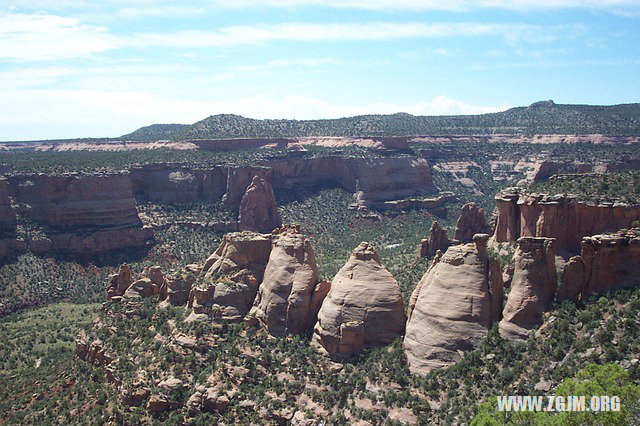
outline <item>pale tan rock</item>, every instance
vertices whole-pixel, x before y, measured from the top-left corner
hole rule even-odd
[[[110,275],[110,282],[107,288],[107,299],[111,300],[112,297],[117,296],[122,296],[127,289],[131,284],[131,270],[127,264],[122,264],[119,269],[117,274]]]
[[[474,202],[463,205],[460,216],[457,222],[454,238],[456,240],[463,243],[468,243],[472,241],[475,234],[489,234],[491,231],[488,225],[482,208],[478,207]]]
[[[229,233],[224,236],[222,242],[216,251],[208,258],[203,266],[203,272],[208,276],[223,276],[246,269],[250,270],[257,280],[262,281],[264,270],[268,261],[271,250],[271,236],[248,231]]]
[[[411,296],[404,346],[410,369],[414,374],[425,374],[434,369],[448,366],[460,360],[463,353],[475,349],[493,323],[498,320],[502,306],[503,288],[502,278],[498,262],[488,256],[486,247],[489,236],[485,234],[476,234],[473,243],[451,246],[444,255],[438,252],[432,264],[415,288]]]
[[[446,230],[442,229],[437,221],[433,221],[431,226],[428,238],[421,240],[420,251],[420,257],[433,257],[438,250],[445,251],[451,244],[451,243]]]
[[[130,285],[123,295],[126,298],[144,298],[159,294],[159,286],[153,282],[150,278],[144,277],[137,280]]]
[[[249,312],[255,300],[259,284],[255,276],[245,269],[223,278],[204,277],[203,281],[194,286],[191,290],[188,306],[192,309],[192,313],[186,320],[216,320],[239,321]]]
[[[503,313],[503,317],[499,324],[499,329],[502,336],[511,339],[526,339],[530,331],[542,322],[542,315],[550,306],[555,296],[557,285],[557,279],[555,263],[555,239],[545,238],[521,237],[518,241],[518,248],[514,256],[515,268],[510,291]]]
[[[121,399],[124,404],[128,406],[139,406],[143,404],[149,397],[151,393],[148,388],[138,388],[123,392]]]
[[[256,318],[267,330],[270,334],[279,336],[304,332],[312,326],[311,322],[313,315],[311,304],[314,291],[318,282],[318,272],[315,254],[309,240],[300,232],[299,227],[293,226],[275,230],[272,236],[272,248],[261,285],[250,313],[252,317]]]
[[[172,405],[168,398],[163,395],[152,395],[149,399],[147,405],[147,410],[151,413],[158,413],[168,411],[172,409]]]
[[[213,413],[220,413],[222,414],[226,411],[229,404],[229,398],[223,395],[218,396],[219,390],[216,388],[208,388],[205,392],[202,399],[202,410],[206,412]]]
[[[188,306],[193,309],[187,320],[204,320],[208,319],[236,321],[241,320],[252,307],[268,261],[271,250],[271,236],[248,231],[226,234],[216,252],[209,257],[201,269],[205,276],[191,289]]]
[[[191,271],[186,268],[181,271],[169,275],[165,277],[164,284],[166,288],[166,299],[172,306],[183,306],[187,304],[193,283],[195,282],[197,275],[192,271]],[[164,290],[160,290],[160,294],[164,293]]]
[[[270,232],[274,229],[282,226],[281,218],[278,209],[273,189],[267,180],[256,175],[250,184],[247,188],[240,205],[239,216],[239,229],[263,232]]]
[[[347,359],[356,355],[366,347],[374,347],[388,344],[403,333],[406,318],[401,293],[397,282],[381,263],[376,251],[370,244],[363,242],[352,252],[348,261],[332,280],[331,287],[318,314],[318,321],[315,326],[312,343],[318,350],[337,360]]]

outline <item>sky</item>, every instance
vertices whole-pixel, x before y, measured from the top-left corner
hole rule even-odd
[[[640,101],[640,0],[219,0],[169,1],[137,0],[0,0],[0,140],[19,140],[119,136],[152,123],[192,123],[214,114],[228,113],[257,118],[320,119],[366,114],[405,112],[418,115],[466,114],[492,112],[551,98],[557,103],[602,104],[634,103]]]

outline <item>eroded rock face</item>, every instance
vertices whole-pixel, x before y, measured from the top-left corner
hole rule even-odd
[[[107,300],[111,300],[113,297],[122,296],[131,284],[131,278],[132,274],[131,270],[127,264],[122,264],[119,269],[118,273],[110,276],[110,282],[107,288]]]
[[[271,236],[248,231],[229,233],[223,237],[223,241],[218,248],[205,262],[203,269],[204,273],[208,276],[216,275],[221,276],[247,269],[251,271],[258,281],[262,281],[263,274],[271,252]]]
[[[262,323],[270,334],[279,336],[290,334],[305,332],[312,326],[311,321],[312,317],[311,304],[314,291],[318,282],[318,272],[315,254],[309,240],[300,233],[299,227],[285,227],[275,231],[272,236],[272,248],[264,274],[264,278],[260,287],[250,315]]]
[[[226,173],[226,168],[220,167],[215,167],[208,170],[193,169],[167,164],[146,164],[146,165],[131,168],[131,177],[136,198],[142,200],[163,203],[182,203],[198,201],[210,201],[220,199],[225,191],[227,178]]]
[[[165,300],[170,304],[174,306],[183,306],[187,304],[192,287],[198,275],[197,271],[187,265],[183,270],[169,275],[165,277],[164,284],[165,288],[160,290],[161,297],[167,294]]]
[[[254,275],[247,270],[243,270],[222,278],[205,277],[203,281],[192,288],[190,293],[188,306],[193,310],[188,320],[209,319],[235,321],[241,320],[248,312],[252,306],[258,290],[259,282]]]
[[[515,268],[510,291],[503,313],[503,317],[499,324],[500,334],[509,339],[526,339],[530,331],[541,323],[543,314],[550,306],[555,296],[557,284],[555,257],[556,250],[554,238],[544,238],[522,237],[518,239],[518,248],[514,256]]]
[[[247,188],[252,182],[254,177],[258,176],[268,182],[271,182],[271,177],[272,173],[271,169],[263,167],[256,167],[247,166],[243,167],[229,167],[227,170],[227,180],[224,198],[227,205],[234,209],[238,209],[245,194]]]
[[[442,229],[437,221],[433,221],[429,233],[428,239],[421,240],[420,249],[420,257],[433,257],[438,250],[445,251],[451,244],[446,230]]]
[[[632,288],[640,286],[640,227],[629,230],[622,230],[614,234],[606,234],[583,238],[581,255],[571,258],[564,270],[562,280],[563,284],[559,291],[558,297],[562,299],[579,300],[584,300],[592,294],[600,294],[617,288]]]
[[[204,278],[192,288],[189,300],[189,306],[193,310],[188,320],[199,320],[206,319],[238,321],[244,317],[253,305],[259,286],[263,279],[265,270],[271,251],[271,236],[248,231],[225,234],[222,242],[216,251],[208,258],[203,267]]]
[[[406,317],[401,293],[397,282],[381,263],[378,255],[370,244],[363,242],[352,252],[348,261],[332,280],[330,289],[318,314],[318,321],[315,326],[312,343],[320,352],[328,354],[332,358],[338,360],[351,358],[359,353],[366,347],[374,347],[388,344],[403,333]]]
[[[579,202],[574,198],[562,195],[551,196],[540,194],[526,194],[514,187],[503,191],[496,196],[497,218],[495,237],[496,242],[504,242],[515,241],[520,237],[547,237],[556,239],[556,247],[559,252],[566,251],[576,253],[580,251],[582,237],[616,231],[624,228],[628,229],[634,221],[640,220],[640,207],[627,206],[619,203],[592,205]]]
[[[240,204],[239,217],[239,230],[249,230],[261,232],[270,232],[274,229],[282,226],[281,218],[278,210],[274,193],[272,187],[266,179],[255,176],[246,191]]]
[[[21,175],[10,178],[11,191],[17,202],[30,207],[22,212],[32,219],[53,226],[65,228],[84,226],[130,226],[141,227],[141,222],[137,213],[131,182],[129,174],[109,174],[93,176],[85,176],[77,174],[58,176],[50,176],[41,174],[33,175]]]
[[[408,318],[404,345],[411,372],[418,374],[425,374],[433,369],[448,366],[460,360],[462,352],[474,349],[486,334],[491,325],[499,319],[502,306],[503,286],[499,263],[494,259],[489,258],[486,247],[489,236],[485,234],[477,234],[474,238],[474,242],[450,247],[445,254],[438,252],[431,266],[417,285],[411,297],[408,312]]]
[[[7,236],[13,236],[16,231],[16,215],[14,210],[13,210],[9,196],[9,190],[7,182],[4,178],[0,178],[0,238]]]
[[[471,202],[466,204],[462,207],[461,214],[458,220],[454,237],[454,239],[464,243],[468,243],[472,241],[475,234],[489,234],[491,231],[488,225],[482,208],[478,207],[475,203]]]

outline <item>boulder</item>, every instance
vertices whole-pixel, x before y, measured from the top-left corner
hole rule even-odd
[[[159,291],[161,295],[166,294],[166,301],[173,306],[183,306],[187,304],[192,286],[196,280],[197,274],[187,266],[181,271],[170,274],[166,277],[163,284],[164,288]]]
[[[240,204],[239,217],[239,229],[263,232],[271,232],[274,228],[279,228],[282,224],[281,218],[278,210],[274,193],[270,183],[266,179],[255,175],[250,185],[248,186]]]
[[[372,245],[363,241],[351,254],[350,258],[332,280],[331,287],[320,309],[312,340],[313,347],[336,360],[348,359],[359,354],[365,347],[375,347],[388,344],[403,333],[406,319],[402,297],[398,283],[381,263],[380,259]]]
[[[158,413],[167,411],[171,410],[172,406],[171,402],[166,396],[162,395],[152,395],[149,399],[147,405],[147,411],[151,413]]]
[[[477,206],[475,203],[471,202],[466,204],[462,207],[461,214],[457,222],[454,238],[456,240],[463,243],[468,243],[472,241],[475,234],[490,234],[491,232],[486,220],[483,209]]]
[[[473,237],[474,242],[450,247],[444,255],[439,250],[432,264],[415,288],[410,298],[404,347],[411,372],[418,374],[425,374],[434,369],[446,367],[460,360],[463,352],[473,350],[482,340],[493,323],[499,320],[502,305],[503,289],[502,277],[498,261],[488,256],[486,248],[489,234],[478,234]]]
[[[151,393],[148,388],[137,388],[129,390],[123,392],[121,399],[123,403],[128,406],[141,406],[149,397]]]
[[[433,257],[438,250],[445,251],[451,244],[446,230],[442,229],[437,221],[431,223],[428,239],[421,240],[420,249],[420,257]]]
[[[546,238],[522,237],[518,239],[518,247],[514,256],[515,268],[510,291],[503,313],[503,317],[499,324],[499,329],[502,336],[511,339],[526,339],[531,329],[541,324],[543,314],[550,306],[555,296],[557,285],[557,279],[555,263],[555,238]]]
[[[122,296],[131,284],[131,270],[127,264],[122,264],[119,269],[117,274],[113,274],[109,276],[110,281],[107,290],[107,300],[111,300],[113,297]]]
[[[160,287],[149,278],[148,277],[144,277],[137,280],[130,285],[123,295],[126,298],[144,298],[159,294]]]
[[[222,395],[218,395],[220,389],[216,388],[208,388],[205,392],[202,398],[202,410],[206,412],[213,413],[218,413],[222,414],[226,411],[229,404],[229,400],[227,396]]]
[[[274,230],[272,237],[272,248],[264,274],[264,278],[260,287],[250,315],[262,323],[270,334],[277,336],[305,332],[312,326],[311,320],[313,315],[311,305],[314,291],[318,282],[318,272],[315,254],[309,240],[304,237],[297,225]]]

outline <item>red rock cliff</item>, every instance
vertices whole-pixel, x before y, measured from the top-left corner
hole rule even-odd
[[[563,283],[558,295],[559,299],[583,300],[592,294],[604,293],[612,289],[635,287],[640,286],[640,227],[629,230],[622,230],[614,234],[606,235],[598,235],[583,238],[581,255],[572,257],[565,267],[563,274]]]
[[[494,238],[496,242],[504,242],[515,241],[521,237],[541,237],[556,238],[558,251],[579,252],[581,244],[582,237],[607,232],[614,232],[623,228],[629,228],[633,222],[640,219],[640,207],[634,207],[621,204],[609,204],[591,205],[579,202],[575,198],[561,195],[552,196],[537,194],[523,194],[516,189],[510,189],[502,192],[496,196],[497,220]]]
[[[21,207],[20,211],[30,218],[48,225],[58,227],[97,226],[140,226],[141,223],[137,213],[131,182],[129,174],[109,174],[90,176],[75,174],[56,176],[37,174],[13,176],[9,178],[10,186],[12,194]]]

